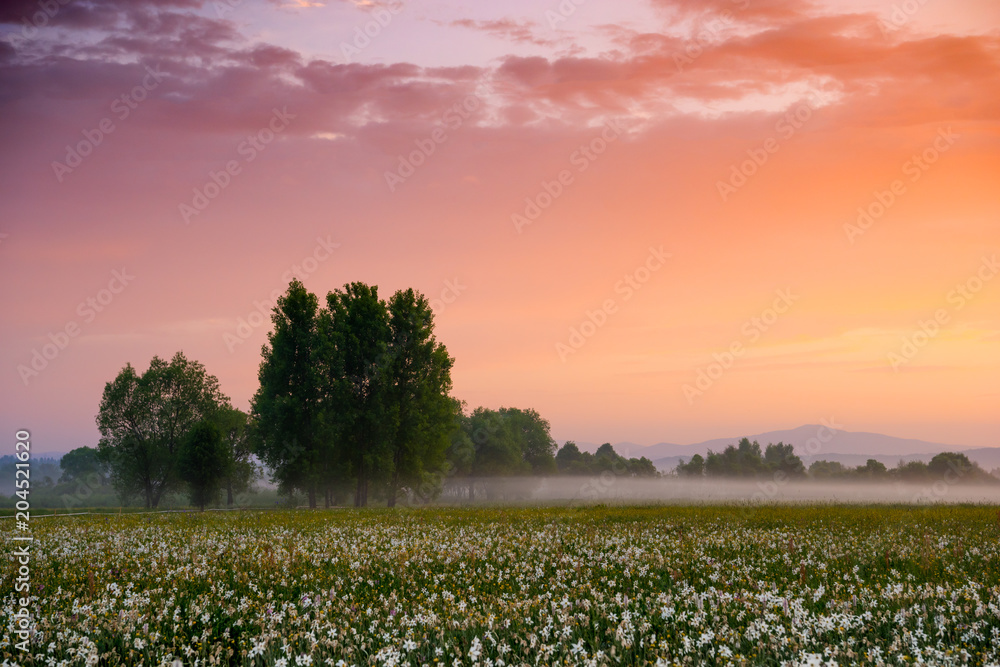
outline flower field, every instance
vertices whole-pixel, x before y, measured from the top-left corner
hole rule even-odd
[[[5,665],[421,665],[862,664],[988,664],[1000,662],[1000,517],[995,506],[817,506],[695,507],[279,511],[71,517],[33,520],[30,651],[15,649],[16,559],[4,557],[1,655]]]

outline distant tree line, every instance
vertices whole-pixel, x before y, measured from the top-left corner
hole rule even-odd
[[[744,438],[736,445],[729,445],[720,454],[709,450],[705,458],[696,453],[687,464],[682,459],[676,468],[677,475],[689,477],[759,477],[780,472],[792,478],[805,476],[806,470],[800,458],[794,454],[793,445],[780,442],[776,444],[768,444],[763,453],[758,442]]]
[[[927,463],[920,461],[901,462],[894,468],[890,469],[876,459],[868,459],[864,465],[849,468],[836,461],[816,460],[807,468],[793,450],[793,445],[784,443],[770,444],[763,450],[758,442],[744,438],[736,445],[729,445],[721,452],[708,451],[707,456],[694,455],[687,463],[682,458],[674,470],[677,476],[691,478],[707,477],[720,478],[759,478],[780,473],[791,479],[838,480],[871,480],[917,482],[945,479],[966,482],[997,482],[996,478],[960,453],[944,452],[936,455]]]
[[[89,447],[78,447],[58,458],[31,458],[31,501],[34,508],[72,509],[82,506],[109,505],[116,500],[114,490],[110,483],[109,470],[99,459],[97,449]],[[0,506],[14,506],[5,502],[7,495],[14,494],[14,471],[17,460],[14,456],[0,457]]]
[[[616,452],[610,443],[605,443],[600,446],[595,453],[582,452],[574,441],[567,441],[554,457],[558,471],[563,474],[574,475],[598,475],[609,470],[630,477],[659,477],[660,474],[651,460],[645,457],[627,459]]]
[[[61,473],[58,459],[48,458],[34,458],[30,459],[32,463],[31,478],[31,488],[35,490],[54,486],[61,477]],[[0,456],[0,494],[11,495],[16,489],[15,483],[18,458],[12,455]]]
[[[997,478],[992,474],[984,470],[976,463],[969,460],[965,454],[953,452],[943,452],[936,455],[928,462],[916,460],[904,462],[901,459],[893,469],[874,459],[869,459],[864,466],[848,467],[834,461],[816,461],[811,464],[808,472],[810,477],[816,479],[855,480],[895,480],[907,482],[918,482],[933,481],[942,479],[954,482],[996,482]]]

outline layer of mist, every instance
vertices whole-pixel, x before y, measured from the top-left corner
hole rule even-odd
[[[444,504],[605,504],[766,503],[843,503],[858,504],[881,503],[925,504],[948,503],[1000,504],[1000,485],[937,481],[919,484],[898,482],[882,483],[867,481],[831,482],[776,480],[772,479],[750,480],[741,479],[691,480],[677,478],[643,479],[621,477],[607,473],[596,477],[523,477],[467,479],[448,479],[437,502]]]

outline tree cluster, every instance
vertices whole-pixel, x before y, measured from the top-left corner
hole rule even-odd
[[[228,503],[256,479],[255,455],[268,469],[282,494],[304,493],[310,506],[352,503],[364,507],[372,496],[394,506],[401,493],[414,500],[432,499],[442,490],[444,479],[547,474],[558,472],[548,422],[532,409],[478,407],[471,412],[450,396],[452,359],[433,335],[433,314],[426,298],[411,289],[396,292],[389,300],[379,299],[376,287],[354,282],[327,294],[324,305],[298,281],[293,281],[272,312],[273,328],[262,350],[257,389],[248,415],[232,408],[204,367],[178,353],[169,364],[156,357],[141,375],[129,364],[106,386],[97,419],[102,436],[98,454],[121,498],[142,497],[147,507],[156,507],[166,493],[187,489],[193,504],[204,507],[226,490]]]
[[[597,475],[607,471],[625,471],[624,474],[633,477],[658,477],[659,473],[652,461],[645,457],[627,459],[616,452],[610,443],[603,443],[595,453],[582,452],[574,441],[567,441],[555,456],[558,473],[568,475]]]
[[[929,482],[943,480],[953,483],[993,483],[997,481],[995,477],[981,468],[977,463],[970,461],[965,454],[953,452],[943,452],[936,455],[928,462],[915,460],[906,462],[900,460],[896,467],[890,469],[882,463],[874,459],[868,459],[864,466],[848,467],[838,462],[821,460],[813,462],[810,466],[808,473],[811,478],[819,480],[874,480],[916,482]]]
[[[61,457],[59,464],[62,473],[58,481],[64,483],[86,480],[97,485],[102,485],[107,481],[109,473],[108,466],[102,460],[97,449],[85,446],[76,448]]]
[[[768,444],[762,453],[761,446],[756,440],[752,442],[747,438],[742,438],[737,445],[728,445],[720,454],[709,450],[706,457],[695,454],[687,464],[682,459],[676,468],[677,475],[685,477],[747,477],[752,478],[770,476],[779,472],[790,478],[803,477],[806,473],[804,465],[799,457],[794,454],[793,445],[780,442],[776,444]]]
[[[310,507],[317,507],[320,494],[328,507],[353,486],[355,507],[368,505],[371,488],[384,495],[392,507],[401,489],[419,486],[443,466],[459,406],[450,396],[452,359],[433,336],[433,314],[426,298],[410,289],[396,292],[388,301],[378,298],[377,287],[355,282],[327,294],[325,306],[299,282],[294,280],[274,310],[268,344],[263,347],[259,375],[260,387],[253,398],[251,411],[258,441],[258,453],[284,492],[304,491]]]
[[[706,458],[696,454],[686,464],[683,458],[675,468],[676,475],[683,477],[742,477],[759,478],[781,473],[790,479],[837,480],[874,480],[916,482],[933,481],[943,479],[956,482],[996,482],[995,478],[961,453],[945,452],[935,455],[928,464],[920,461],[899,462],[896,468],[890,469],[876,459],[868,459],[864,465],[848,467],[836,461],[816,460],[806,469],[799,456],[795,455],[791,444],[768,444],[763,453],[758,442],[744,438],[736,445],[729,445],[720,453],[709,451]]]
[[[178,353],[168,362],[154,355],[148,369],[140,374],[129,364],[105,387],[96,421],[101,435],[97,451],[98,462],[109,470],[112,485],[123,500],[140,497],[148,509],[157,507],[166,494],[175,491],[188,490],[194,503],[203,507],[225,488],[231,504],[233,493],[245,491],[257,473],[250,457],[251,449],[247,439],[247,415],[231,406],[228,399],[220,390],[217,378],[207,373],[203,365]],[[211,476],[200,476],[191,472],[203,469],[213,471]],[[84,453],[77,455],[85,466],[91,454]],[[70,465],[77,466],[73,456]]]
[[[456,427],[452,433],[445,468],[449,476],[467,480],[470,500],[474,498],[474,482],[476,478],[526,476],[552,474],[557,471],[554,455],[556,444],[550,434],[550,425],[536,410],[503,407],[497,410],[480,407],[467,413],[463,404],[457,416]]]

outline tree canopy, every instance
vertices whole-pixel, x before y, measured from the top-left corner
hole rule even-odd
[[[58,482],[68,482],[85,479],[95,475],[100,480],[107,476],[107,466],[101,459],[97,449],[85,446],[76,448],[61,457],[59,464],[62,474]]]
[[[778,472],[790,478],[803,477],[806,473],[806,469],[800,458],[795,454],[793,445],[784,443],[770,444],[762,451],[760,444],[756,440],[751,442],[748,438],[743,438],[735,445],[728,445],[721,453],[709,450],[706,457],[697,454],[687,463],[682,459],[675,469],[678,475],[686,477],[747,477],[754,478],[773,475]]]
[[[259,452],[285,491],[304,490],[312,507],[316,506],[320,490],[329,505],[337,491],[353,481],[355,506],[367,506],[372,483],[393,505],[401,487],[418,486],[443,465],[455,423],[456,402],[450,397],[452,359],[433,335],[433,314],[426,298],[411,289],[396,292],[388,301],[379,298],[377,288],[357,281],[327,294],[325,307],[296,280],[276,305],[272,319],[275,326],[265,347],[259,373],[260,387],[252,402],[252,414],[259,436]]]
[[[100,459],[110,467],[113,486],[122,498],[143,497],[146,507],[156,507],[165,493],[180,486],[177,463],[181,444],[196,423],[214,418],[221,409],[229,405],[229,399],[220,391],[218,380],[207,372],[202,364],[187,359],[181,351],[168,362],[154,355],[147,370],[140,375],[129,363],[105,388],[96,420],[101,436],[98,448]]]
[[[610,471],[616,474],[634,477],[658,477],[659,473],[652,461],[645,457],[627,459],[616,452],[610,443],[603,443],[594,454],[581,451],[575,442],[568,440],[555,456],[555,461],[558,472],[562,474],[577,475],[596,475],[606,471]]]

